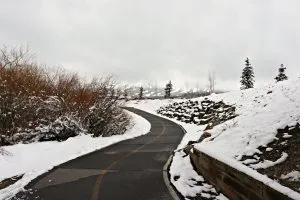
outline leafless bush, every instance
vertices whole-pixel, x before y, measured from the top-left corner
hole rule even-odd
[[[81,132],[90,133],[96,136],[107,136],[124,133],[129,122],[128,118],[118,106],[119,93],[116,89],[116,83],[112,77],[94,79],[90,82],[84,81],[76,74],[67,72],[60,69],[51,74],[48,70],[37,65],[34,61],[26,58],[32,58],[27,51],[14,49],[9,50],[6,47],[1,50],[0,65],[0,145],[12,144],[21,141],[26,142],[52,140],[63,140],[69,137],[77,135]]]
[[[19,66],[29,65],[33,64],[31,63],[33,59],[33,55],[29,53],[28,47],[25,48],[21,46],[22,47],[16,47],[8,48],[7,46],[3,46],[0,50],[0,68],[18,67]]]

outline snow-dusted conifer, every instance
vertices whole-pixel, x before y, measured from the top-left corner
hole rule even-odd
[[[143,97],[144,88],[141,86],[139,90],[139,99],[142,99]]]
[[[171,91],[173,90],[173,86],[170,80],[169,83],[166,84],[165,91],[165,98],[170,98],[171,96]]]
[[[245,67],[243,70],[241,78],[241,89],[246,89],[253,88],[254,86],[254,76],[253,67],[252,67],[248,58],[246,58],[245,63],[246,66]]]
[[[288,78],[285,73],[286,67],[285,68],[283,64],[282,63],[279,69],[279,73],[277,77],[275,77],[275,79],[277,82],[287,80]]]

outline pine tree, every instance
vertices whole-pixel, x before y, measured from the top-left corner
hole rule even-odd
[[[286,67],[285,68],[283,64],[282,63],[279,69],[279,73],[277,77],[275,77],[275,79],[277,82],[287,80],[288,78],[285,73]]]
[[[144,88],[141,86],[139,90],[139,99],[142,99],[143,97]]]
[[[165,93],[165,98],[170,98],[171,96],[171,91],[173,90],[173,86],[170,80],[169,83],[166,84]]]
[[[254,75],[253,68],[250,63],[249,59],[248,58],[245,60],[245,64],[246,66],[243,70],[241,78],[241,89],[246,89],[253,88],[254,86]]]

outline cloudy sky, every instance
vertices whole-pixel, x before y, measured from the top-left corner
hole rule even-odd
[[[113,74],[120,80],[130,83],[153,83],[164,84],[168,80],[173,80],[175,86],[180,87],[195,87],[198,81],[200,87],[205,87],[207,83],[207,74],[209,70],[216,72],[218,88],[233,89],[239,88],[239,79],[244,64],[244,60],[247,55],[254,66],[257,84],[262,84],[272,81],[277,73],[278,67],[282,62],[288,67],[287,73],[290,78],[300,77],[300,13],[300,0],[162,0],[25,0],[0,0],[0,44],[11,45],[29,45],[31,50],[36,54],[39,61],[51,65],[61,65],[86,77],[107,74]]]

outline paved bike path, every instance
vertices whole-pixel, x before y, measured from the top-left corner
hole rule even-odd
[[[57,200],[64,200],[68,199],[77,200],[171,200],[173,199],[163,179],[163,168],[171,154],[176,148],[182,139],[184,132],[177,124],[166,119],[132,108],[127,108],[128,110],[137,114],[148,120],[151,124],[151,131],[146,135],[120,142],[105,148],[72,160],[57,167],[33,181],[28,187],[33,191],[30,193],[18,195],[18,199],[34,199]]]

